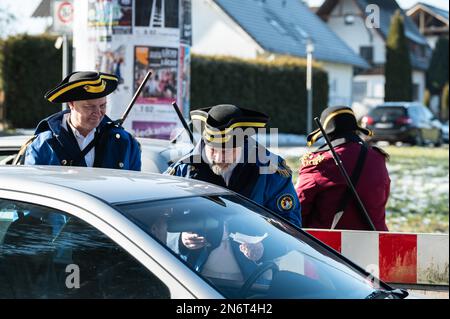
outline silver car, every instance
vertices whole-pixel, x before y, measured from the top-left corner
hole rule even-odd
[[[93,168],[38,166],[2,166],[0,170],[0,298],[274,298],[404,298],[409,294],[403,290],[393,289],[319,241],[266,209],[228,190],[206,183],[158,174]],[[207,244],[199,249],[190,249],[184,245],[183,234],[195,233],[206,238]],[[260,251],[259,257],[247,253],[256,246]],[[204,267],[199,267],[201,257],[205,258]]]
[[[187,153],[193,148],[192,144],[183,141],[179,141],[175,143],[168,140],[145,138],[136,138],[141,146],[142,156],[141,155],[142,165],[142,171],[158,173],[156,172],[164,172],[170,164],[177,160]],[[21,147],[32,136],[26,135],[0,136],[0,165],[11,165]]]

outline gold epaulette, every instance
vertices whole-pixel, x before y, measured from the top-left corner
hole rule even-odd
[[[292,170],[287,164],[285,160],[282,160],[279,164],[276,170],[276,172],[285,178],[288,178],[292,176]]]
[[[323,161],[324,160],[324,156],[322,154],[318,154],[315,158],[315,154],[311,152],[308,152],[302,156],[300,160],[301,162],[301,166],[303,167],[312,165],[316,165]]]
[[[32,137],[24,143],[21,147],[12,164],[13,165],[20,165],[24,163],[21,163],[21,159],[22,159],[25,153],[28,146],[36,139],[38,135],[35,135]]]
[[[371,147],[385,157],[386,161],[389,161],[390,157],[390,156],[386,151],[381,148],[377,146],[372,145]]]
[[[167,174],[170,175],[175,175],[176,169],[173,167],[169,167],[167,171]]]

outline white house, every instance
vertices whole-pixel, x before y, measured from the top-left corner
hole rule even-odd
[[[389,31],[392,16],[399,7],[395,0],[326,0],[317,11],[317,15],[321,17],[334,32],[356,53],[360,54],[373,67],[361,71],[354,77],[353,92],[354,108],[364,111],[365,108],[384,102],[384,87],[385,83],[384,66],[386,59],[386,41]],[[420,33],[414,22],[401,11],[404,16],[405,26],[405,34],[408,40],[412,67],[413,93],[413,101],[423,101],[426,81],[426,71],[428,67],[431,51],[426,40]]]
[[[449,34],[449,11],[435,7],[428,4],[423,3],[419,2],[408,10],[406,13],[414,22],[416,24],[420,31],[426,38],[430,46],[434,48],[438,38],[443,36],[448,38]]]
[[[313,56],[314,60],[321,63],[324,69],[328,72],[329,84],[329,105],[335,105],[339,104],[352,105],[352,87],[354,68],[369,68],[368,64],[343,41],[317,16],[305,5],[298,0],[192,0],[192,22],[193,30],[192,37],[193,43],[191,49],[193,53],[212,55],[226,55],[244,58],[255,58],[259,56],[288,55],[306,58],[306,46],[308,41],[312,41],[314,48]]]

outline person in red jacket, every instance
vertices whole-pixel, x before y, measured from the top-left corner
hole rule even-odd
[[[390,192],[390,180],[386,166],[386,162],[389,158],[388,154],[376,147],[368,145],[358,134],[372,135],[371,131],[359,126],[351,108],[339,106],[326,108],[322,113],[320,121],[330,139],[334,149],[340,158],[369,216],[377,231],[388,231],[385,221],[385,208]],[[315,150],[302,156],[296,188],[297,194],[302,207],[303,228],[362,230],[370,230],[370,226],[359,209],[357,202],[335,162],[325,142]],[[307,135],[308,146],[313,145],[318,139],[322,138],[320,130],[318,129]]]

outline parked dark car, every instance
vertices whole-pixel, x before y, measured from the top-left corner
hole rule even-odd
[[[443,141],[442,125],[437,118],[433,115],[429,109],[420,103],[406,102],[389,102],[375,107],[367,115],[362,118],[362,126],[372,130],[374,134],[371,138],[372,141],[404,142],[419,146],[432,143],[436,146],[440,146]]]
[[[442,124],[443,140],[444,142],[449,143],[449,121],[447,120],[446,122]]]

